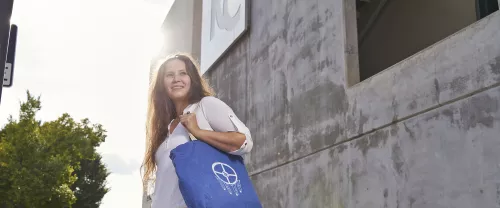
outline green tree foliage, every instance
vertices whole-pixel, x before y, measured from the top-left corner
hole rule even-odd
[[[41,107],[40,97],[34,97],[28,91],[26,102],[21,103],[19,120],[14,120],[11,115],[8,122],[0,132],[0,206],[11,207],[35,207],[39,208],[50,207],[98,207],[102,198],[109,190],[105,187],[106,179],[109,173],[101,161],[101,156],[96,152],[96,148],[106,139],[105,131],[101,125],[96,124],[92,125],[87,118],[79,122],[72,119],[68,114],[64,114],[56,120],[43,123],[35,118]]]
[[[96,154],[94,158],[89,160],[85,159],[80,162],[80,169],[76,170],[75,173],[78,177],[76,181],[71,187],[77,199],[76,203],[73,204],[73,208],[95,208],[99,207],[101,201],[105,194],[109,191],[105,183],[106,179],[109,174],[106,170],[105,166],[102,164],[100,155]]]

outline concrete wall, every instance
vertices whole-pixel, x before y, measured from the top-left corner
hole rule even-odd
[[[152,58],[150,68],[150,74],[149,79],[151,79],[153,74],[158,68],[166,56],[174,53],[181,52],[190,53],[195,59],[200,60],[201,48],[201,20],[202,0],[174,0],[174,1],[161,27],[164,38],[164,44],[159,54]]]
[[[172,6],[162,26],[162,30],[165,36],[165,43],[164,47],[162,51],[168,54],[174,52],[181,51],[192,52],[193,26],[193,10],[194,4],[193,0],[186,0],[184,1],[175,1]]]
[[[477,207],[500,207],[500,24],[500,12],[495,13],[380,73],[359,83],[354,79],[359,72],[356,66],[358,56],[355,31],[354,0],[329,0],[307,1],[285,0],[252,0],[251,5],[251,29],[207,75],[221,99],[227,102],[250,128],[255,142],[253,151],[245,160],[259,195],[266,207],[300,208],[305,207],[386,207],[390,208],[419,207],[437,208],[442,207],[466,208]]]
[[[200,49],[201,43],[201,12],[202,0],[175,0],[172,5],[161,27],[164,38],[164,44],[160,53],[152,59],[151,64],[150,73],[157,69],[161,63],[161,60],[172,53],[183,52],[192,54],[194,58],[199,60],[201,51]]]

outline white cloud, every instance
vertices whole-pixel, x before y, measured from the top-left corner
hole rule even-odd
[[[116,154],[104,154],[103,156],[103,160],[105,164],[106,164],[109,171],[115,174],[122,175],[128,175],[132,174],[140,169],[140,164],[138,161],[134,159],[126,160]]]
[[[137,171],[131,175],[127,175],[111,174],[108,178],[108,183],[112,185],[110,191],[104,198],[101,207],[108,208],[123,208],[121,207],[130,208],[140,208],[142,204],[142,186],[141,182],[136,180],[132,180],[140,177],[139,172]]]
[[[4,88],[0,108],[0,125],[4,125],[9,114],[18,115],[19,101],[25,99],[25,91],[30,90],[33,94],[42,96],[42,110],[38,117],[43,120],[52,120],[67,112],[76,119],[89,118],[91,122],[103,124],[108,133],[106,141],[98,150],[104,154],[104,160],[110,169],[117,172],[110,175],[108,183],[112,190],[105,196],[102,208],[126,207],[140,207],[142,198],[141,178],[137,169],[143,157],[145,143],[144,138],[146,103],[150,60],[158,43],[153,41],[173,0],[15,0],[12,22],[19,26],[18,43],[13,88]]]

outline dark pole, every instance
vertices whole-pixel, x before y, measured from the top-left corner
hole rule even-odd
[[[13,84],[13,77],[15,65],[15,57],[17,41],[17,33],[18,29],[17,25],[13,24],[11,24],[9,36],[8,46],[6,59],[6,63],[5,68],[9,67],[7,64],[10,64],[10,69],[10,73],[4,73],[4,83],[3,87],[11,87]]]
[[[0,102],[1,100],[2,90],[3,86],[4,72],[8,46],[10,29],[10,20],[12,13],[13,5],[13,1],[15,0],[0,0],[0,73],[0,79],[1,77],[2,86],[0,86]]]

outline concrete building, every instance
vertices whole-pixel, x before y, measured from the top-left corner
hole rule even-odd
[[[392,0],[328,0],[306,1],[284,0],[247,0],[246,7],[248,28],[231,43],[205,73],[221,99],[228,103],[251,130],[254,138],[254,150],[246,158],[247,167],[260,197],[265,207],[301,208],[306,207],[390,208],[417,207],[491,208],[500,206],[500,14],[497,0]],[[171,11],[165,20],[167,34],[165,54],[177,50],[194,53],[199,59],[205,53],[201,27],[209,21],[201,18],[203,6],[201,0],[178,0]],[[204,0],[204,4],[226,2],[223,0]]]

